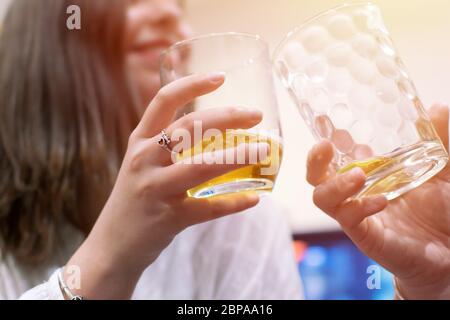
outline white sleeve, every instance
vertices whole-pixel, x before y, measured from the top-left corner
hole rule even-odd
[[[271,197],[262,197],[261,202],[258,206],[245,212],[218,220],[211,223],[198,243],[194,255],[194,268],[198,270],[193,273],[199,277],[194,282],[196,286],[196,298],[201,299],[297,299],[303,299],[303,293],[299,273],[295,261],[291,234],[280,208],[273,201]]]
[[[64,300],[64,299],[58,280],[58,276],[59,268],[51,276],[48,281],[33,288],[27,291],[20,296],[19,300]]]
[[[16,299],[25,300],[64,300],[63,295],[58,282],[57,270],[53,273],[47,281],[34,287],[29,283],[38,283],[30,273],[23,273],[15,265],[12,261],[0,261],[0,300],[12,300]]]

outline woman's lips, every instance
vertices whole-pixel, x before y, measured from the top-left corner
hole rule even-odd
[[[153,40],[137,43],[131,48],[130,54],[140,60],[144,67],[155,68],[159,67],[159,58],[162,52],[170,47],[174,43],[170,41],[165,39],[156,39],[158,40]]]
[[[162,39],[156,39],[142,40],[137,42],[132,46],[132,50],[135,51],[145,50],[149,48],[153,48],[162,47],[166,48],[170,47],[173,43],[174,42],[167,39],[160,38]]]

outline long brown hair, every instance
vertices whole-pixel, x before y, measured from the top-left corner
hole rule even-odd
[[[131,96],[125,70],[124,35],[126,0],[14,0],[4,21],[0,36],[0,251],[12,253],[17,259],[26,263],[40,263],[50,256],[60,238],[58,226],[66,221],[78,222],[81,198],[80,186],[105,182],[112,186],[126,147],[126,138],[138,121],[136,104]],[[66,25],[68,6],[74,4],[81,8],[81,30],[69,30]]]

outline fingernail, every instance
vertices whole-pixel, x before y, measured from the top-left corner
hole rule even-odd
[[[252,202],[256,202],[259,201],[259,195],[255,192],[250,192],[246,194],[247,200]]]
[[[223,82],[225,78],[225,73],[223,72],[215,72],[208,75],[208,77],[209,81],[215,84]]]
[[[261,119],[263,114],[261,110],[253,108],[250,108],[246,110],[247,112],[252,118],[257,119]]]
[[[361,168],[357,167],[349,171],[348,175],[351,179],[355,179],[366,174],[364,172]]]

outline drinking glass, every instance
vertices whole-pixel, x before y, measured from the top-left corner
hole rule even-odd
[[[357,197],[382,194],[391,200],[420,185],[438,173],[447,163],[448,155],[427,114],[386,28],[379,7],[369,3],[360,3],[341,6],[318,15],[289,33],[275,51],[274,60],[276,71],[293,98],[300,112],[316,139],[329,139],[336,150],[333,165],[339,175],[355,167],[363,169],[367,176],[366,184]]]
[[[190,112],[211,108],[235,106],[262,110],[263,120],[254,128],[242,130],[228,130],[224,133],[215,135],[203,136],[200,142],[195,144],[191,149],[183,150],[180,154],[181,159],[211,150],[211,144],[214,143],[214,150],[231,149],[244,142],[248,143],[265,142],[269,144],[270,154],[265,160],[252,162],[247,166],[211,180],[191,189],[187,193],[189,197],[202,198],[218,195],[250,190],[254,190],[261,193],[270,192],[273,188],[280,166],[282,155],[282,142],[278,111],[273,80],[273,68],[267,44],[259,36],[237,33],[222,33],[202,36],[177,43],[162,54],[160,61],[161,81],[163,85],[185,76],[193,74],[204,74],[212,72],[221,72],[225,74],[225,83],[217,90],[207,95],[196,98],[194,102],[184,107],[179,113],[177,117]]]

